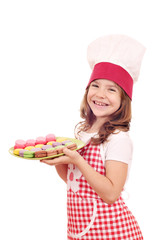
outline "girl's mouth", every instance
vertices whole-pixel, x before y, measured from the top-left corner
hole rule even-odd
[[[94,104],[100,106],[104,107],[102,106],[108,106],[108,104],[101,102],[97,101],[93,101]]]

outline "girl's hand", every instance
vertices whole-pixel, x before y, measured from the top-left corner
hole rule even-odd
[[[39,161],[42,162],[52,166],[53,165],[55,166],[61,164],[68,164],[72,163],[72,164],[76,165],[76,164],[78,160],[78,159],[82,158],[80,154],[76,151],[70,150],[68,148],[64,148],[63,151],[63,153],[66,155],[55,158],[51,159],[43,159]]]

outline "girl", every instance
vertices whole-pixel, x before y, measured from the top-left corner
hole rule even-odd
[[[81,107],[81,117],[85,120],[76,127],[76,137],[80,139],[86,143],[85,147],[78,151],[71,151],[65,147],[64,152],[64,156],[51,160],[42,160],[42,162],[55,166],[59,175],[67,184],[67,203],[68,225],[68,239],[73,240],[110,240],[119,240],[123,239],[132,240],[142,240],[143,236],[136,220],[125,204],[121,195],[127,178],[128,178],[132,155],[132,144],[128,134],[131,118],[131,105],[133,81],[137,80],[143,55],[145,50],[143,46],[135,40],[123,35],[110,35],[98,39],[89,45],[88,50],[88,60],[93,71],[84,96]]]

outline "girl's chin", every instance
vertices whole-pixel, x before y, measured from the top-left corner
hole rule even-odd
[[[96,112],[98,111],[93,111],[94,116],[98,119],[99,118],[103,118],[101,119],[107,118],[109,118],[107,117],[111,114],[102,113]]]

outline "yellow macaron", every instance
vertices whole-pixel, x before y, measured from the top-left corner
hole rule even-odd
[[[13,153],[16,155],[19,155],[19,151],[23,149],[14,149]]]
[[[36,147],[32,146],[27,146],[25,149],[30,151],[32,149]]]
[[[56,142],[62,142],[68,139],[65,137],[58,137],[56,140]]]

